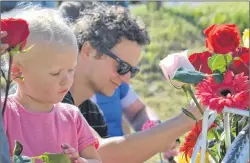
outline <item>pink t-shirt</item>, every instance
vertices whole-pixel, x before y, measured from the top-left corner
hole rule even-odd
[[[27,111],[16,99],[14,96],[9,96],[6,107],[3,120],[4,120],[5,131],[7,135],[9,142],[11,153],[12,156],[14,147],[15,140],[17,140],[23,144],[23,150],[22,155],[29,156],[39,156],[45,152],[54,153],[58,153],[62,152],[61,145],[65,143],[69,145],[79,151],[79,152],[89,145],[95,143],[95,138],[92,134],[90,127],[87,122],[82,115],[77,107],[69,104],[61,103],[55,104],[52,111],[48,113],[36,113]]]

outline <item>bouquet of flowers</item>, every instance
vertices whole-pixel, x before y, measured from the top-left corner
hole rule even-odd
[[[241,35],[239,30],[235,24],[224,24],[218,25],[214,24],[204,30],[205,38],[206,50],[202,52],[192,54],[188,56],[188,51],[172,54],[169,55],[160,62],[160,66],[165,76],[173,86],[179,89],[183,89],[186,95],[190,95],[199,109],[202,115],[204,114],[200,106],[207,106],[209,110],[215,111],[217,115],[214,123],[208,128],[207,137],[206,162],[214,162],[218,163],[222,161],[226,155],[228,147],[234,140],[242,129],[247,125],[248,118],[236,114],[228,115],[231,141],[225,138],[224,121],[223,111],[225,107],[230,108],[236,108],[242,110],[249,110],[249,29],[245,29],[241,43]],[[183,158],[187,162],[189,162],[195,146],[202,131],[202,121],[195,118],[191,113],[184,109],[183,112],[188,116],[196,121],[195,125],[185,138],[185,141],[180,148],[179,163]]]

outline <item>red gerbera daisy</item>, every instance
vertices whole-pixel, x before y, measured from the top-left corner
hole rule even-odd
[[[223,82],[219,83],[218,84],[212,76],[208,77],[201,82],[196,86],[196,94],[200,101],[204,106],[209,106],[211,110],[215,110],[218,112],[216,113],[221,113],[223,109],[225,106],[230,107],[242,109],[247,109],[249,106],[249,83],[248,76],[244,76],[244,74],[243,73],[235,75],[232,71],[229,71],[225,73]]]
[[[184,144],[180,147],[179,151],[184,153],[186,160],[188,160],[187,157],[188,155],[190,159],[192,156],[193,150],[195,146],[197,140],[202,130],[202,120],[198,120],[200,121],[196,122],[192,129],[189,133],[185,138],[185,140]],[[214,122],[210,127],[209,129],[210,129],[217,126]]]

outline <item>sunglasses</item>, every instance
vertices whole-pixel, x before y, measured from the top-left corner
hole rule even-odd
[[[131,79],[132,78],[141,70],[139,68],[131,66],[130,64],[122,60],[109,50],[106,48],[102,47],[101,50],[101,52],[108,56],[117,61],[118,65],[117,69],[117,73],[120,75],[124,75],[130,71],[131,75]]]

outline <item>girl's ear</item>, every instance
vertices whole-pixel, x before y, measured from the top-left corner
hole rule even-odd
[[[23,81],[22,68],[20,65],[16,64],[13,63],[11,67],[11,80],[16,81],[18,83]]]

